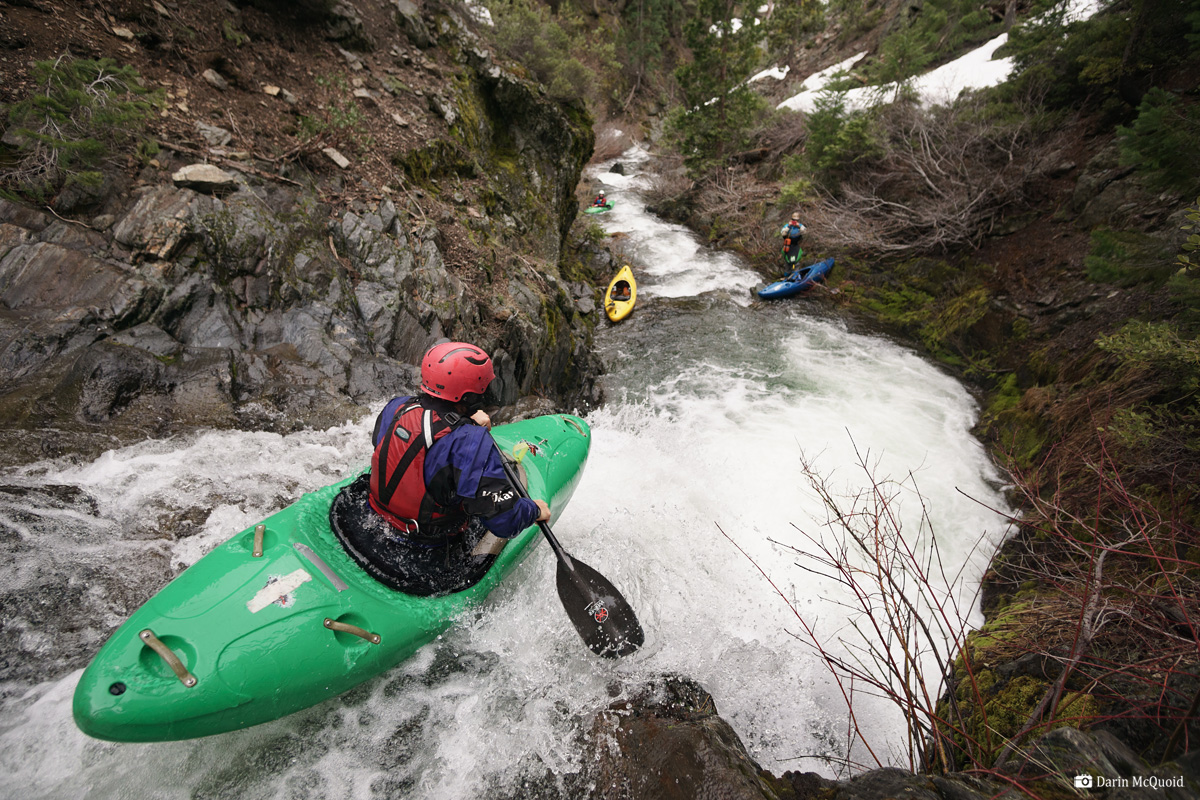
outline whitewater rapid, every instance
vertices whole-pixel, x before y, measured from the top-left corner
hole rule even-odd
[[[55,626],[86,626],[90,648],[122,618],[123,594],[146,595],[217,544],[300,496],[369,464],[372,412],[334,428],[284,435],[218,431],[124,447],[89,463],[43,462],[0,475],[7,487],[62,486],[62,496],[88,498],[65,507],[16,492],[0,508],[4,579],[30,593],[78,587],[68,622],[22,619],[22,658],[45,659],[41,678],[6,683],[0,702],[0,794],[42,798],[445,798],[567,796],[564,783],[588,758],[590,716],[650,677],[671,672],[691,676],[713,695],[718,710],[765,769],[837,772],[824,758],[845,757],[846,708],[828,673],[801,643],[794,608],[821,631],[835,637],[847,624],[835,587],[800,569],[787,545],[805,547],[799,529],[819,535],[829,517],[803,473],[806,459],[836,493],[854,494],[869,484],[857,464],[864,457],[878,477],[904,481],[896,504],[911,537],[936,536],[945,561],[964,570],[968,595],[983,568],[986,546],[1004,534],[999,477],[971,432],[979,411],[970,394],[952,377],[899,343],[853,332],[814,302],[755,303],[749,289],[762,280],[732,256],[707,250],[686,231],[645,213],[638,180],[600,169],[589,177],[608,188],[617,208],[599,221],[617,237],[639,280],[639,306],[627,321],[598,328],[607,404],[588,414],[594,440],[583,480],[554,530],[569,551],[603,573],[627,596],[649,636],[644,652],[616,663],[592,657],[566,618],[554,588],[554,556],[541,544],[481,608],[404,664],[340,697],[273,723],[208,739],[160,744],[115,744],[88,739],[73,726],[69,703],[82,661],[55,645]],[[891,707],[865,698],[855,712],[886,753],[900,741],[902,721]],[[643,158],[633,151],[622,158],[636,172]]]

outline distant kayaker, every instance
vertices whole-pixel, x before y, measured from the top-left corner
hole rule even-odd
[[[599,190],[597,195],[594,199],[592,205],[594,207],[602,207],[607,205],[607,200],[605,190]]]
[[[482,349],[468,343],[448,342],[433,346],[422,359],[420,394],[392,399],[377,417],[372,437],[375,447],[365,502],[358,502],[360,516],[375,517],[376,525],[343,524],[338,532],[350,555],[375,577],[391,587],[413,594],[436,595],[462,590],[480,580],[501,548],[487,546],[488,541],[512,538],[536,521],[549,521],[550,509],[544,501],[520,497],[510,484],[490,433],[491,419],[482,411],[483,395],[495,376],[492,360]]]
[[[801,247],[801,242],[807,228],[800,222],[800,212],[794,212],[789,220],[780,231],[783,238],[782,254],[786,265],[794,265],[803,254]]]

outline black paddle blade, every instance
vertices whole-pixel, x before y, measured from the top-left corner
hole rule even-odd
[[[589,566],[572,557],[573,570],[560,558],[557,570],[557,587],[560,599],[571,621],[589,648],[598,655],[607,658],[623,657],[635,652],[644,642],[644,633],[632,609],[622,595],[605,577]]]

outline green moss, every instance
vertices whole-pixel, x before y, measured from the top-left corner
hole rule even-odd
[[[956,349],[951,340],[956,339],[983,317],[987,310],[991,294],[983,287],[975,287],[950,299],[920,331],[920,337],[927,347],[936,354],[944,354]]]
[[[1016,408],[1020,401],[1022,394],[1015,373],[1009,373],[991,395],[991,400],[985,413],[988,417],[995,418],[1006,412]]]
[[[465,178],[475,178],[478,172],[474,160],[454,143],[443,139],[437,139],[422,147],[394,158],[393,163],[404,171],[411,182],[428,190],[436,191],[436,181],[453,175]]]

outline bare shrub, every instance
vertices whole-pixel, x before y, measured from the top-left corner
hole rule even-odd
[[[1024,512],[1010,519],[1022,532],[989,561],[990,585],[1008,593],[1008,600],[992,607],[983,629],[967,634],[967,618],[977,596],[963,590],[963,573],[947,574],[915,481],[879,480],[861,453],[858,465],[869,481],[866,489],[850,498],[833,496],[825,479],[802,459],[805,475],[828,509],[823,529],[813,533],[794,525],[804,540],[798,544],[770,540],[794,552],[801,569],[842,584],[849,619],[838,631],[821,631],[771,582],[800,622],[799,640],[814,650],[833,676],[848,708],[846,766],[885,765],[880,744],[855,716],[854,693],[880,696],[899,707],[905,721],[908,768],[944,772],[965,767],[995,773],[1008,761],[1027,758],[1022,746],[1053,727],[1109,728],[1137,750],[1164,761],[1195,748],[1200,722],[1200,533],[1181,516],[1163,510],[1162,499],[1134,493],[1108,457],[1061,481],[1067,493],[1039,491],[1025,473],[1009,473]],[[905,529],[896,507],[902,490],[920,500],[922,513],[916,530]],[[1092,498],[1087,508],[1074,500],[1084,482]],[[855,757],[855,749],[866,749],[868,758]],[[1017,694],[1000,695],[1018,684]]]
[[[868,488],[853,496],[835,496],[824,477],[802,456],[802,472],[827,508],[823,532],[809,532],[793,524],[804,541],[799,545],[769,540],[795,553],[799,567],[819,577],[832,578],[845,589],[848,599],[842,602],[850,619],[836,632],[821,631],[771,582],[798,619],[803,632],[796,637],[815,652],[829,670],[847,705],[849,726],[845,766],[864,767],[853,751],[861,746],[875,766],[889,766],[877,734],[859,724],[853,702],[856,693],[884,697],[901,709],[906,725],[906,753],[909,769],[953,769],[956,754],[951,752],[945,726],[965,731],[961,720],[947,719],[939,706],[940,692],[954,674],[956,659],[967,639],[967,618],[976,601],[976,594],[965,592],[963,571],[950,574],[944,564],[920,489],[911,473],[903,482],[878,478],[866,455],[856,451],[859,468],[866,477]],[[899,515],[898,500],[903,493],[919,503],[921,510],[917,530],[907,530]]]
[[[883,252],[945,250],[961,245],[977,246],[1003,213],[1023,206],[1031,180],[1056,142],[1051,138],[1035,136],[1030,123],[1022,119],[996,120],[988,115],[981,99],[971,96],[950,105],[925,108],[903,102],[877,108],[879,130],[886,132],[873,158],[858,161],[843,172],[837,190],[824,189],[808,213],[808,218],[830,245]]]
[[[697,183],[688,176],[682,157],[674,153],[657,156],[654,161],[654,167],[650,174],[649,186],[642,192],[649,206],[661,205],[666,202],[676,201],[694,190]]]
[[[708,174],[699,185],[696,194],[696,210],[703,219],[710,221],[709,239],[721,242],[722,246],[732,246],[749,253],[774,251],[779,243],[768,235],[769,229],[762,224],[767,203],[776,199],[777,193],[771,185],[761,182],[751,174],[741,170],[718,170]]]
[[[800,150],[807,136],[807,130],[805,124],[805,114],[785,110],[770,116],[763,129],[755,139],[767,150],[769,162],[778,162],[783,156],[794,153]]]
[[[607,120],[594,126],[595,136],[595,143],[591,161],[593,163],[608,161],[618,157],[634,144],[633,137],[621,129],[615,121]]]
[[[1177,514],[1163,510],[1172,504],[1134,492],[1114,463],[1101,436],[1099,461],[1083,464],[1089,502],[1079,503],[1081,478],[1063,479],[1056,491],[1037,491],[1025,474],[1013,472],[1013,482],[1027,511],[1021,519],[1027,544],[1004,559],[1003,578],[1012,585],[1037,585],[1043,607],[1058,609],[1037,637],[1025,637],[1026,651],[1053,665],[1047,672],[1055,675],[1026,721],[996,755],[996,766],[1011,758],[1020,742],[1071,716],[1075,725],[1113,728],[1134,747],[1165,760],[1196,746],[1196,714],[1200,693],[1200,533]],[[1069,695],[1089,697],[1091,710],[1079,718],[1079,712],[1061,713]]]

